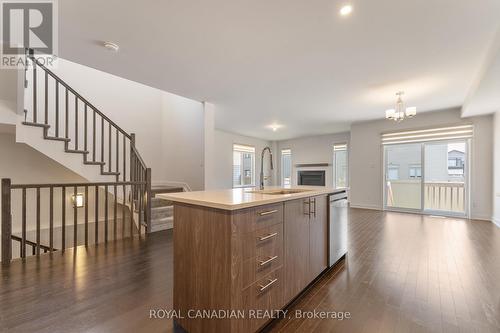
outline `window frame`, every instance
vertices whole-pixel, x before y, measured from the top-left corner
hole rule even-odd
[[[256,171],[256,150],[254,146],[243,144],[233,143],[232,154],[232,158],[233,162],[232,167],[232,188],[242,188],[255,187]],[[241,182],[244,172],[243,167],[242,169],[243,163],[243,154],[250,154],[252,159],[251,168],[251,184],[241,184]],[[240,158],[240,185],[235,185],[234,178],[234,170],[235,166],[234,162],[235,154],[236,152],[241,154]]]
[[[340,143],[335,143],[333,146],[333,187],[336,189],[345,189],[349,188],[349,146],[348,142],[342,142]],[[337,186],[337,153],[340,152],[345,152],[346,164],[346,177],[345,186]]]
[[[280,178],[281,186],[288,186],[292,186],[292,180],[293,172],[292,167],[293,169],[292,156],[292,150],[288,148],[286,149],[281,149],[280,152],[280,163],[281,161],[280,168]],[[290,177],[289,184],[285,185],[284,178],[283,168],[284,162],[284,156],[290,156]],[[285,154],[283,153],[286,152]]]

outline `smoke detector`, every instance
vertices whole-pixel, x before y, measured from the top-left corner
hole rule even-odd
[[[103,43],[103,45],[107,50],[115,52],[118,52],[119,48],[119,44],[118,46],[117,44],[112,42],[107,41]]]

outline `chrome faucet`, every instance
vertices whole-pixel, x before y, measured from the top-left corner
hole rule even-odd
[[[266,149],[268,152],[269,150],[270,160],[270,166],[272,171],[273,169],[273,163],[272,152],[270,148],[269,147],[265,147],[262,151],[261,156],[261,160],[260,179],[260,190],[264,190],[264,172],[263,168],[264,164],[264,157]]]

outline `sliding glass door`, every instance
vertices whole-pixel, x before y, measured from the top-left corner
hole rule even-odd
[[[462,215],[466,214],[466,177],[467,145],[466,141],[446,141],[448,142],[430,143],[425,143],[425,174],[424,201],[424,210],[430,213],[444,213],[447,215]]]
[[[398,210],[457,216],[463,216],[467,215],[468,144],[468,140],[446,140],[444,141],[393,144],[384,146],[384,155],[385,165],[384,169],[385,184],[384,188],[385,200],[385,208],[391,210]]]
[[[385,188],[386,208],[416,211],[421,210],[422,176],[421,168],[422,162],[422,146],[419,142],[418,144],[401,144],[385,146]]]

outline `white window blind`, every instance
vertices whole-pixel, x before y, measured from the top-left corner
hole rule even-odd
[[[382,134],[382,144],[387,145],[392,144],[413,143],[434,141],[473,138],[473,125],[461,125],[459,126],[455,126],[418,130],[406,131],[387,133]]]

